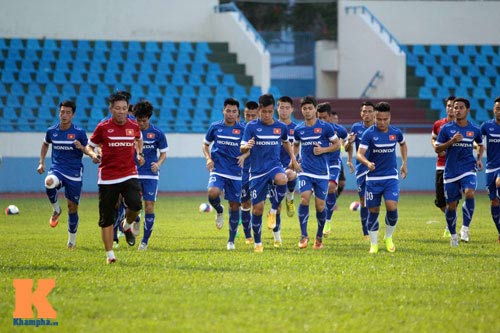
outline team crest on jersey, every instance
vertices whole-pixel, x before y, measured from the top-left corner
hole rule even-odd
[[[322,133],[322,128],[314,128],[314,133]]]
[[[126,129],[126,136],[134,136],[134,130],[132,129]]]
[[[262,128],[257,128],[256,130],[257,132],[261,132],[262,130]]]
[[[273,134],[281,134],[281,129],[279,128],[274,128],[273,130]]]
[[[232,134],[240,134],[241,132],[241,130],[239,129],[233,129],[232,132]]]
[[[290,129],[290,132],[289,130],[290,135],[294,135],[294,129]]]
[[[72,140],[76,139],[75,138],[75,134],[68,134],[67,137],[67,139]]]
[[[154,139],[155,138],[155,134],[153,133],[147,133],[147,138],[150,139]]]
[[[396,140],[396,136],[394,135],[389,135],[389,140],[392,141]]]
[[[473,137],[474,136],[474,132],[472,131],[467,131],[466,134],[467,137]]]

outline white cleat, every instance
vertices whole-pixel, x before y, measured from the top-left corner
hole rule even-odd
[[[462,227],[461,231],[460,232],[460,236],[461,240],[467,243],[468,241],[469,243],[469,234],[468,230],[466,230]]]
[[[147,250],[148,244],[141,242],[138,248],[138,251],[143,251]]]
[[[132,232],[136,237],[140,235],[140,222],[138,222],[134,221],[132,224]]]
[[[232,242],[228,242],[227,245],[227,250],[235,250],[235,244]]]
[[[459,245],[458,235],[456,234],[452,234],[451,236],[450,243],[451,247],[458,247]]]

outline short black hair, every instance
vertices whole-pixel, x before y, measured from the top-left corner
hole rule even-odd
[[[291,97],[287,96],[281,96],[278,100],[278,102],[290,103],[291,105],[292,107],[293,105],[293,101]]]
[[[74,102],[70,100],[63,100],[59,105],[59,109],[63,106],[72,108],[72,113],[74,114],[76,111],[76,106],[75,102]]]
[[[374,110],[376,111],[383,112],[390,112],[390,104],[387,102],[381,101],[374,106]]]
[[[313,104],[315,108],[317,106],[317,102],[315,98],[312,96],[306,96],[302,98],[300,102],[301,107],[306,104]]]
[[[260,107],[266,107],[270,105],[275,105],[275,100],[273,95],[271,94],[265,94],[260,96],[258,101]]]
[[[116,92],[111,94],[108,98],[108,102],[110,105],[118,101],[126,101],[128,105],[130,102],[131,94],[126,91],[118,91]]]
[[[239,109],[240,104],[239,101],[233,98],[226,98],[223,105],[224,107],[228,105],[233,105],[237,107]]]
[[[152,116],[153,112],[153,104],[146,100],[142,100],[135,104],[134,104],[132,112],[133,112],[136,118],[141,118],[145,117],[149,118]]]
[[[331,106],[329,102],[322,102],[324,103],[320,103],[316,106],[317,112],[321,113],[328,112],[326,113],[331,114],[332,110]]]
[[[257,102],[253,101],[249,101],[245,104],[245,108],[251,110],[259,109],[258,108],[259,106]]]
[[[496,98],[494,102],[495,103],[500,103],[500,96]]]
[[[370,106],[375,107],[375,105],[372,101],[366,100],[368,101],[363,101],[361,105],[361,109],[364,106]]]
[[[468,110],[469,108],[470,110],[470,104],[469,100],[463,97],[457,97],[459,98],[455,98],[454,103],[459,102],[463,102]]]
[[[448,96],[448,97],[444,99],[444,103],[445,107],[448,102],[449,101],[453,101],[457,98],[455,97],[457,96],[452,95]]]

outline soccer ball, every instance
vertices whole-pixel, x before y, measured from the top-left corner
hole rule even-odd
[[[350,204],[349,209],[352,211],[358,211],[360,208],[360,202],[355,201]]]
[[[212,206],[210,204],[206,203],[201,203],[203,204],[200,204],[199,208],[199,212],[206,213],[208,213],[212,211]]]
[[[17,206],[13,205],[9,205],[5,210],[5,213],[8,215],[14,215],[19,214],[19,208]]]

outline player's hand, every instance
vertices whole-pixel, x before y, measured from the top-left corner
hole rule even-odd
[[[296,172],[302,172],[302,169],[300,165],[297,161],[296,159],[292,159],[290,162],[289,167]]]
[[[37,169],[37,171],[39,174],[43,174],[45,171],[44,164],[40,163]]]
[[[251,149],[252,149],[255,144],[255,138],[253,137],[247,142],[246,147],[246,148]]]
[[[155,162],[152,162],[151,165],[151,171],[155,173],[159,173],[158,172],[160,168],[159,165]]]
[[[250,154],[251,153],[247,152],[243,154],[238,156],[237,158],[237,162],[239,167],[243,168],[244,164],[245,161],[248,156],[250,156]]]
[[[319,144],[315,144],[315,147],[313,148],[313,152],[315,156],[323,154],[324,150]]]
[[[476,165],[477,170],[480,171],[484,168],[483,167],[482,160],[477,160]]]
[[[356,134],[352,132],[350,133],[349,134],[347,138],[348,141],[351,145],[356,139]]]
[[[209,172],[211,172],[213,170],[214,164],[213,160],[210,158],[209,158],[206,163],[206,167]]]
[[[369,163],[366,165],[370,172],[371,171],[375,170],[375,163],[371,162],[367,162]]]
[[[463,135],[461,133],[457,132],[452,138],[452,139],[454,143],[458,143],[458,142],[462,141],[463,137]]]
[[[76,148],[83,151],[84,149],[84,147],[79,140],[74,140],[74,142],[73,143]]]
[[[437,155],[440,157],[442,157],[446,156],[446,151],[441,151],[443,152],[439,152]]]
[[[94,164],[100,164],[101,162],[101,155],[97,154],[94,153],[93,155],[95,156],[89,156],[91,157]]]
[[[406,164],[404,164],[406,163],[402,164],[400,170],[400,174],[402,179],[405,179],[408,173]]]
[[[346,163],[349,168],[350,173],[352,174],[355,170],[355,168],[352,162],[349,161]]]
[[[137,161],[139,166],[143,166],[145,163],[144,157],[140,155],[137,155]]]

